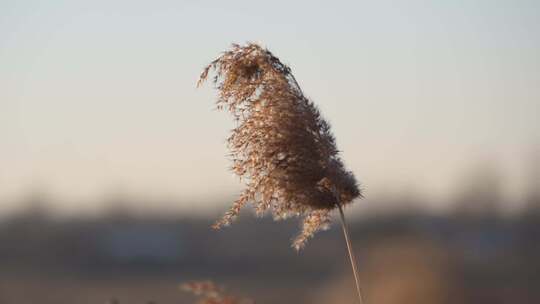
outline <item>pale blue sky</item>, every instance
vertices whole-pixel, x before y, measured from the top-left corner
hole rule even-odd
[[[439,199],[448,197],[466,168],[478,161],[487,159],[497,164],[505,174],[510,193],[519,193],[527,153],[540,142],[540,129],[537,122],[540,109],[540,2],[534,1],[210,1],[7,1],[0,1],[0,198],[9,209],[9,202],[31,191],[44,191],[68,209],[97,207],[67,203],[74,200],[89,201],[115,193],[159,199],[181,199],[198,202],[232,198],[241,186],[229,172],[224,141],[232,124],[227,115],[213,110],[214,94],[210,86],[195,90],[195,82],[203,66],[234,42],[256,41],[266,46],[291,67],[304,90],[320,107],[325,117],[331,122],[346,163],[363,183],[368,198],[399,193],[402,189]]]

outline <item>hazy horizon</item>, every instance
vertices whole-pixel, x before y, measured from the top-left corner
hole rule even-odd
[[[113,195],[171,201],[212,202],[220,197],[230,201],[242,186],[229,170],[225,140],[233,125],[228,115],[214,110],[215,93],[210,84],[196,90],[195,83],[203,67],[233,42],[258,41],[290,66],[304,91],[312,98],[332,125],[344,162],[356,174],[369,199],[404,194],[417,195],[442,206],[472,171],[493,168],[500,177],[505,196],[519,197],[532,186],[528,178],[540,145],[540,85],[540,3],[533,1],[462,1],[426,3],[422,1],[361,3],[354,2],[274,1],[262,7],[248,1],[205,3],[193,1],[155,1],[145,4],[128,1],[57,2],[45,4],[38,1],[3,1],[0,5],[0,80],[4,86],[0,93],[0,212],[15,207],[9,204],[34,192],[43,192],[65,209],[94,208],[72,205],[72,201],[91,202]]]

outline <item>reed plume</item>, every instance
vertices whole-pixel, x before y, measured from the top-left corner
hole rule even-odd
[[[217,102],[218,109],[227,109],[232,115],[237,124],[227,141],[233,163],[231,170],[246,182],[246,188],[221,219],[214,224],[215,229],[230,224],[246,203],[251,202],[259,216],[270,210],[275,219],[284,219],[293,216],[303,216],[302,230],[292,244],[297,250],[301,249],[316,232],[329,227],[331,211],[335,208],[339,209],[342,226],[354,274],[360,302],[362,302],[357,269],[347,229],[342,207],[362,195],[353,173],[346,170],[342,161],[328,122],[324,120],[314,103],[305,96],[290,69],[269,51],[254,43],[249,43],[244,46],[233,44],[231,48],[209,64],[203,71],[198,82],[198,86],[207,79],[210,71],[214,71],[213,81],[219,92]]]
[[[192,293],[200,298],[197,304],[255,304],[255,301],[251,299],[238,297],[227,294],[223,288],[216,285],[210,281],[196,281],[182,284],[180,287],[184,291]]]
[[[275,219],[284,219],[293,215],[304,217],[301,233],[294,239],[293,246],[299,250],[317,231],[329,227],[331,210],[338,206],[350,203],[361,194],[354,175],[345,169],[328,123],[322,117],[316,106],[302,92],[289,67],[285,65],[269,51],[256,44],[250,43],[244,46],[233,44],[231,49],[225,52],[205,68],[200,77],[198,85],[206,80],[211,69],[215,71],[213,81],[219,91],[217,102],[218,109],[227,109],[233,116],[237,124],[227,141],[233,163],[232,171],[245,181],[247,187],[222,218],[213,227],[218,228],[229,225],[246,203],[251,202],[254,206],[257,214],[261,215],[270,209]]]

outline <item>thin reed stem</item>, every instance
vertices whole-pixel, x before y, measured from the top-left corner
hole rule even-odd
[[[348,229],[345,218],[343,210],[342,205],[338,203],[338,207],[340,215],[341,223],[349,255],[352,268],[357,290],[359,302],[360,304],[364,303],[361,290],[360,285],[358,270],[356,261],[349,235]]]

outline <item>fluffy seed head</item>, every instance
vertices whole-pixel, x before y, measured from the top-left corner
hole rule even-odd
[[[196,304],[255,304],[255,301],[247,298],[241,298],[227,294],[223,288],[216,285],[210,281],[196,281],[182,284],[180,287],[182,290],[193,294],[200,297],[200,300]]]
[[[198,85],[206,80],[211,69],[215,72],[213,81],[219,92],[217,102],[218,109],[226,109],[233,115],[236,125],[227,141],[233,163],[232,171],[245,181],[246,188],[223,218],[213,226],[217,228],[230,224],[245,204],[251,202],[259,216],[270,210],[276,219],[283,219],[292,215],[304,217],[302,231],[293,242],[293,246],[299,250],[317,231],[326,228],[330,221],[330,211],[339,204],[344,205],[350,203],[361,194],[354,175],[345,169],[329,125],[321,116],[316,106],[302,92],[289,67],[285,65],[269,51],[256,44],[250,43],[243,46],[233,44],[231,49],[225,52],[204,69],[200,77]]]

